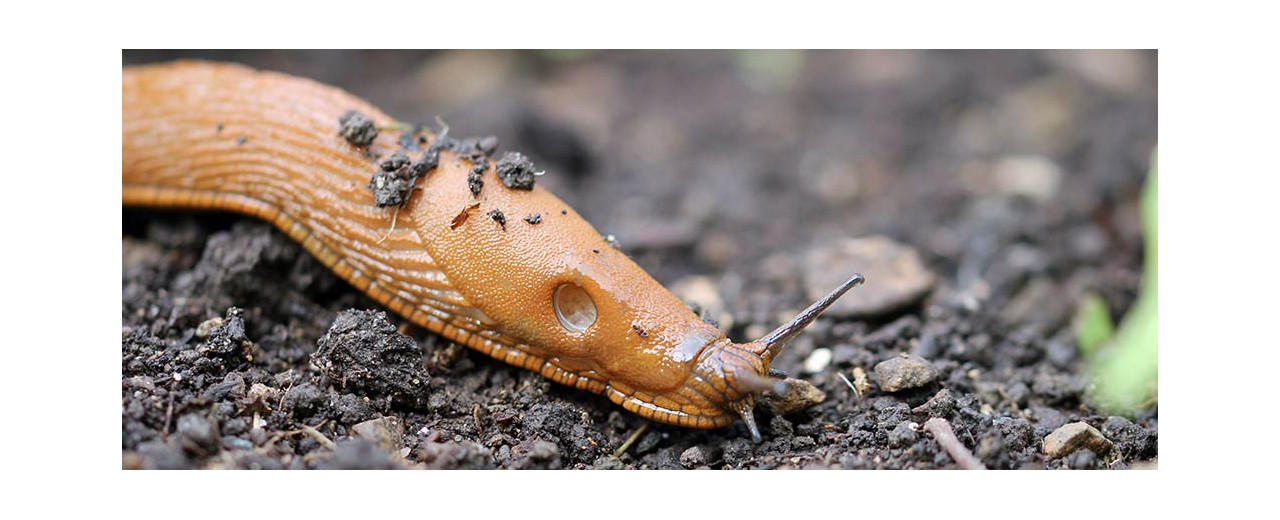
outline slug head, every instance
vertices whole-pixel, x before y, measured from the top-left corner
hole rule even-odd
[[[769,366],[778,353],[797,335],[846,292],[866,279],[860,274],[854,274],[848,280],[790,320],[765,336],[749,343],[733,343],[725,340],[712,346],[695,371],[704,381],[713,381],[712,376],[719,375],[718,380],[723,380],[725,388],[719,389],[730,409],[741,417],[746,424],[755,442],[761,442],[761,437],[752,412],[759,393],[782,394],[788,389],[785,380],[772,377]]]

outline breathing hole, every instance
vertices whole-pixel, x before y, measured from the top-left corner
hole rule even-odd
[[[597,310],[595,304],[584,289],[572,283],[558,285],[553,294],[553,306],[556,315],[562,326],[573,332],[583,332],[597,320]]]

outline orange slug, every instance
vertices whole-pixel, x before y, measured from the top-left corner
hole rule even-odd
[[[124,68],[122,76],[122,195],[123,205],[228,210],[258,217],[276,225],[349,283],[415,324],[502,361],[537,372],[553,381],[598,393],[649,420],[694,428],[723,427],[742,417],[755,441],[761,439],[752,411],[759,393],[785,391],[785,382],[771,376],[770,364],[785,344],[863,277],[857,274],[774,332],[750,343],[732,343],[721,330],[704,322],[563,202],[539,186],[512,181],[511,176],[532,180],[531,172],[490,160],[478,144],[461,145],[445,136],[405,129],[373,106],[338,89],[303,79],[226,64],[182,62],[170,64]],[[401,197],[372,195],[388,183],[403,183]]]

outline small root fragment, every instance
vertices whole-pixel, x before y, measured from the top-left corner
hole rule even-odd
[[[946,419],[936,417],[928,420],[923,424],[923,429],[931,434],[939,444],[962,469],[971,470],[987,470],[980,460],[976,457],[959,441],[949,423]]]
[[[613,456],[616,458],[621,456],[648,428],[650,423],[646,421],[643,425],[636,430],[620,447],[613,452]]]
[[[375,244],[380,244],[386,240],[394,231],[396,226],[398,215],[400,208],[401,207],[397,207],[393,213],[393,217],[392,222],[390,228],[386,234],[380,239]]]

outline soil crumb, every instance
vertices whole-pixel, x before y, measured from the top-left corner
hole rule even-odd
[[[336,382],[336,386],[373,399],[390,397],[393,406],[420,410],[428,399],[427,384],[429,379],[422,353],[413,339],[399,333],[383,311],[361,310],[346,310],[339,315],[327,333],[317,341],[318,349],[311,357],[312,365],[323,374]]]
[[[366,147],[370,145],[379,133],[372,119],[355,109],[346,112],[339,119],[340,128],[338,133],[350,143],[358,147]]]

